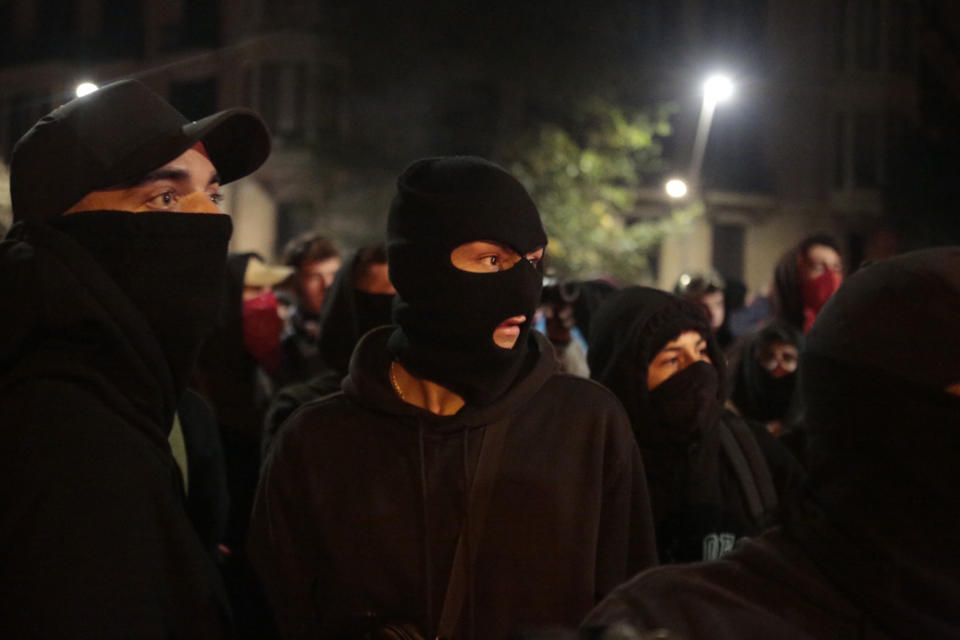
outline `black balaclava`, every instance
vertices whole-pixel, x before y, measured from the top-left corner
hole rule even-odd
[[[800,350],[803,343],[803,335],[800,330],[786,323],[775,322],[746,337],[732,376],[732,387],[731,398],[743,417],[760,421],[783,420],[796,409],[795,391],[798,374],[793,372],[776,379],[758,362],[758,357],[769,344],[776,343],[790,344]]]
[[[167,361],[177,396],[183,391],[201,343],[215,324],[222,294],[227,247],[232,230],[231,218],[223,214],[160,212],[90,211],[76,213],[49,220],[46,223],[71,237],[87,250],[141,312],[154,333]]]
[[[546,245],[547,240],[535,205],[522,185],[503,169],[478,157],[427,158],[414,162],[398,177],[396,194],[389,213],[387,235],[390,278],[398,293],[392,317],[399,327],[390,337],[387,348],[414,374],[460,393],[470,405],[487,405],[505,392],[521,372],[529,351],[528,336],[542,286],[542,268],[522,260],[510,269],[493,273],[469,273],[452,266],[451,250],[472,241],[489,241],[507,246],[522,256]],[[508,318],[524,314],[527,319],[513,349],[502,349],[493,342],[493,330]]]
[[[808,433],[807,452],[811,502],[791,513],[785,526],[826,575],[895,637],[960,638],[957,604],[960,600],[960,515],[956,493],[960,483],[960,398],[946,393],[945,388],[960,381],[960,248],[919,251],[875,263],[850,277],[823,308],[807,338],[800,369]]]

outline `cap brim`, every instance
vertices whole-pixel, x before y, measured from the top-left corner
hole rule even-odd
[[[264,122],[254,111],[244,108],[233,108],[217,113],[184,126],[182,130],[189,142],[184,151],[197,142],[202,142],[220,177],[220,183],[225,184],[246,176],[258,169],[266,160],[269,155],[271,146],[269,133]]]

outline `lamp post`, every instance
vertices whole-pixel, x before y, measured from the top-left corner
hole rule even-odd
[[[691,183],[695,189],[700,190],[700,179],[705,150],[710,128],[717,103],[727,101],[733,95],[733,82],[729,77],[721,74],[716,74],[707,78],[703,86],[703,99],[697,129],[695,135],[689,177]]]
[[[78,97],[82,97],[96,91],[99,87],[95,84],[91,82],[82,82],[76,86],[75,91],[75,95]]]

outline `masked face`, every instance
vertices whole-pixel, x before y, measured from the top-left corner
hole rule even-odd
[[[232,228],[231,219],[225,215],[197,215],[193,212],[169,212],[85,211],[51,220],[49,224],[70,236],[85,248],[143,315],[154,334],[169,364],[175,389],[178,393],[183,389],[201,343],[215,324],[223,289],[227,248]]]
[[[400,329],[391,339],[389,347],[410,372],[454,390],[472,404],[485,404],[503,393],[517,376],[528,351],[527,337],[540,295],[543,274],[540,259],[546,240],[536,208],[519,182],[500,168],[476,158],[446,158],[416,162],[401,177],[388,225],[388,251],[390,278],[399,293],[393,316]]]
[[[284,327],[278,311],[278,302],[274,293],[269,289],[244,298],[242,305],[242,324],[244,345],[247,350],[268,373],[275,375],[279,373],[281,368],[281,333]]]

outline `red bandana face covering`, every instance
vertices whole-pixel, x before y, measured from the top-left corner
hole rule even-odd
[[[278,302],[274,293],[269,290],[253,298],[244,301],[242,309],[243,319],[243,332],[244,346],[257,361],[269,374],[274,375],[279,373],[282,365],[281,350],[281,335],[283,324],[278,313]]]
[[[808,333],[817,315],[826,302],[840,287],[842,281],[841,274],[829,268],[822,274],[803,283],[804,324],[803,331]]]

